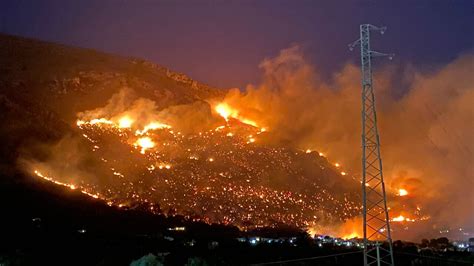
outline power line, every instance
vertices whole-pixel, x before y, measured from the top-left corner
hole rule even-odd
[[[420,254],[416,254],[404,252],[395,251],[394,253],[397,254],[414,256],[416,257],[430,259],[447,262],[462,263],[468,264],[472,264],[474,262],[470,261],[464,261],[447,259],[436,257],[431,256],[427,256]]]
[[[267,265],[283,263],[288,263],[301,261],[312,260],[320,259],[325,258],[335,257],[344,255],[348,255],[353,254],[360,253],[363,251],[355,251],[351,252],[341,253],[336,254],[321,256],[305,258],[288,260],[275,261],[271,262],[260,263],[254,264],[250,264],[255,266],[260,265]]]

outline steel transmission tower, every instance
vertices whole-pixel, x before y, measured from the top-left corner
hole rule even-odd
[[[362,180],[363,202],[363,223],[364,245],[364,265],[394,265],[389,215],[388,214],[380,151],[380,142],[378,133],[374,91],[372,83],[372,73],[371,58],[381,56],[388,56],[391,60],[393,55],[376,52],[370,49],[370,31],[379,31],[382,35],[387,27],[378,27],[368,24],[362,24],[360,27],[360,38],[353,43],[349,45],[351,51],[356,45],[360,45],[361,51],[362,93]]]

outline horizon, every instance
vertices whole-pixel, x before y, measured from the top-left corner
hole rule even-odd
[[[375,25],[389,27],[386,36],[375,39],[375,45],[379,50],[397,54],[391,65],[412,65],[418,69],[438,67],[446,64],[465,53],[472,53],[474,29],[468,25],[472,20],[471,2],[466,0],[450,1],[389,1],[382,4],[369,1],[336,1],[324,4],[301,1],[288,5],[288,1],[258,1],[231,1],[226,3],[210,0],[198,1],[190,4],[185,1],[133,1],[95,1],[65,2],[53,0],[41,1],[3,1],[0,5],[0,31],[6,33],[69,45],[94,49],[124,56],[139,57],[188,75],[192,78],[217,87],[245,89],[248,84],[257,84],[261,80],[262,73],[258,66],[263,59],[275,56],[281,50],[297,44],[303,47],[310,63],[316,67],[323,78],[327,79],[349,62],[357,64],[357,54],[348,52],[347,45],[357,38],[359,24],[369,22]],[[283,28],[287,34],[279,34]]]

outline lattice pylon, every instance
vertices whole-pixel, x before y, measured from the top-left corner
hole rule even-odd
[[[360,38],[350,45],[351,51],[355,45],[359,44],[361,49],[362,92],[362,181],[363,203],[363,221],[364,243],[364,265],[394,265],[390,225],[390,221],[388,212],[380,151],[380,141],[377,126],[377,120],[374,90],[372,84],[372,73],[371,58],[377,56],[387,56],[392,57],[392,55],[376,52],[370,50],[370,31],[376,30],[382,33],[386,30],[384,27],[379,28],[369,24],[362,24],[360,27]]]

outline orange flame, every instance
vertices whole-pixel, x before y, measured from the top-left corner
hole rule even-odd
[[[119,128],[130,128],[132,125],[134,121],[129,117],[127,116],[125,116],[119,119],[118,124]]]
[[[400,196],[404,196],[408,195],[408,191],[405,189],[401,188],[398,190],[398,194],[396,195]]]
[[[231,107],[226,103],[220,103],[215,106],[215,111],[222,117],[227,121],[229,121],[229,118],[233,118],[238,120],[243,123],[249,125],[256,127],[258,127],[257,123],[256,122],[240,116],[239,111]],[[266,131],[266,129],[262,129],[262,132]]]
[[[140,153],[145,154],[145,152],[146,150],[154,147],[155,145],[155,143],[150,139],[152,138],[146,137],[141,137],[143,138],[139,138],[135,143],[135,145],[141,147],[141,149]]]

